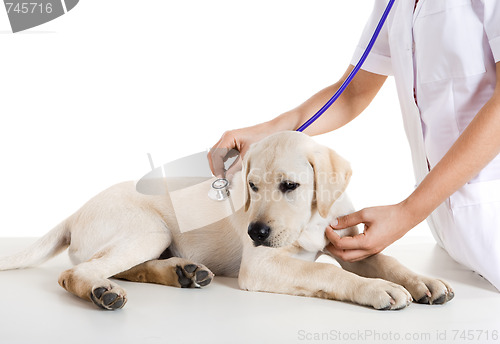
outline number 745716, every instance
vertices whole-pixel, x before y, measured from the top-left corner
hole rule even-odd
[[[7,13],[11,13],[11,11],[20,14],[30,14],[39,13],[41,14],[46,13],[50,14],[52,11],[52,3],[49,2],[45,4],[41,3],[33,2],[27,3],[5,3],[7,8]]]

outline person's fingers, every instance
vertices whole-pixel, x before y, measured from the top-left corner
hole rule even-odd
[[[219,178],[224,177],[224,159],[228,153],[231,149],[236,148],[234,140],[230,134],[224,133],[220,140],[211,148],[207,155],[208,160],[210,168],[213,174]]]
[[[362,260],[367,258],[373,255],[370,251],[362,250],[345,250],[339,249],[334,246],[331,244],[326,247],[326,248],[333,256],[339,258],[344,261],[349,262],[354,262]]]
[[[366,210],[364,209],[357,212],[352,213],[344,216],[338,217],[335,222],[331,224],[331,227],[335,229],[343,229],[347,228],[366,222],[365,213],[366,215]]]
[[[241,155],[239,151],[235,149],[231,149],[223,159],[224,165],[224,167],[226,171],[226,178],[231,180],[233,174],[234,175],[241,167]],[[226,167],[231,158],[235,158],[230,165],[226,169]],[[231,178],[228,178],[228,173],[231,177]]]
[[[223,158],[224,156],[223,152],[221,150],[217,150],[217,153],[213,152],[211,155],[211,163],[212,161],[211,167],[212,173],[218,178],[224,178],[225,173],[224,166]]]
[[[225,157],[224,160],[225,161],[229,159],[234,157],[238,158],[239,156],[239,151],[233,148],[233,149],[230,150]]]
[[[325,234],[329,240],[332,244],[337,245],[341,238],[330,226],[326,228],[325,233]]]
[[[327,228],[325,232],[328,238],[335,247],[335,248],[343,250],[365,250],[369,247],[368,240],[367,236],[363,233],[358,234],[354,236],[349,236],[341,237],[330,228]]]
[[[235,174],[242,169],[242,161],[241,156],[237,158],[237,159],[229,168],[226,172],[225,174],[225,178],[230,181],[231,181],[234,175]]]

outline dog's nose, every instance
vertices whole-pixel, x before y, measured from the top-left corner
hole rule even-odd
[[[251,238],[257,246],[263,244],[270,234],[270,227],[265,224],[261,222],[252,222],[248,227],[248,233]]]

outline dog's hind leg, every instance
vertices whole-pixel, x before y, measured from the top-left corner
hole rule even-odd
[[[146,261],[157,258],[170,243],[171,239],[170,234],[166,231],[156,231],[158,232],[138,235],[113,242],[98,252],[89,260],[74,267],[62,273],[59,279],[59,284],[65,289],[71,293],[83,299],[91,301],[101,308],[111,310],[122,308],[125,304],[127,300],[126,293],[119,285],[109,280],[110,277]]]
[[[164,260],[152,260],[138,265],[128,270],[116,275],[113,277],[136,282],[153,283],[183,288],[202,287],[206,286],[212,281],[214,274],[205,266],[197,264],[185,259],[177,257],[172,257]]]

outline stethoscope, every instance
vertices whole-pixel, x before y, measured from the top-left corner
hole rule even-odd
[[[395,0],[390,0],[364,52],[359,61],[333,96],[325,103],[323,107],[319,110],[295,131],[302,132],[318,119],[340,96],[343,93],[354,77],[358,72],[368,56],[373,47],[384,24],[394,4]],[[208,194],[211,199],[218,201],[222,201],[229,198],[229,181],[224,178],[219,178],[214,181]]]
[[[208,194],[209,198],[215,201],[222,201],[228,199],[230,195],[229,188],[229,182],[227,179],[223,178],[217,178],[211,185],[211,189],[210,189]]]

